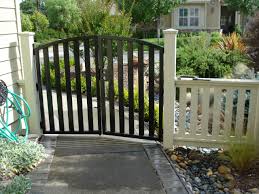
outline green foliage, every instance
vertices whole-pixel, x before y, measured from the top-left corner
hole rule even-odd
[[[61,76],[60,80],[61,88],[62,91],[66,91],[66,82],[65,71],[65,67],[64,60],[60,60],[59,64],[60,68]],[[55,89],[56,87],[56,79],[55,68],[53,62],[51,62],[49,63],[50,73],[50,83],[52,88]],[[96,96],[96,79],[95,77],[91,77],[91,92],[92,96]],[[81,93],[86,93],[86,87],[87,87],[86,83],[86,79],[82,74],[80,78],[81,82]],[[76,78],[74,77],[72,77],[70,81],[71,83],[71,89],[74,93],[77,89],[76,88]],[[46,80],[45,65],[43,65],[41,69],[41,72],[43,84],[46,84]],[[72,67],[76,64],[74,64],[74,60],[70,60],[70,67]]]
[[[131,16],[123,13],[118,10],[115,10],[114,14],[112,15],[110,14],[113,4],[112,2],[103,2],[103,0],[90,1],[90,0],[84,1],[86,0],[77,0],[80,8],[80,13],[82,21],[82,24],[80,28],[81,33],[91,35],[108,35],[125,36],[127,37],[131,35],[130,31],[131,27]]]
[[[80,8],[80,13],[82,21],[81,32],[90,35],[95,35],[100,33],[100,30],[103,22],[106,16],[107,17],[109,15],[110,11],[110,7],[102,4],[102,0],[91,1],[87,0],[88,1],[82,0],[77,0]]]
[[[244,0],[246,1],[242,0],[224,0],[224,3],[228,5],[227,6],[231,8],[232,10],[239,11],[247,15],[253,15],[259,7],[259,0]]]
[[[80,25],[81,21],[81,19],[79,9],[77,5],[76,0],[46,0],[46,13],[48,18],[50,22],[50,26],[54,29],[68,33],[77,33],[78,29],[78,25]]]
[[[184,2],[186,1],[182,0],[132,0],[117,0],[120,9],[129,14],[133,17],[133,23],[149,23],[154,21],[159,17],[162,15],[166,15],[167,14],[175,7],[179,5]]]
[[[14,177],[14,178],[11,183],[6,186],[1,186],[0,184],[0,193],[3,194],[26,194],[31,187],[31,181],[27,178],[21,175],[22,176],[18,176]]]
[[[210,36],[206,33],[202,33],[197,37],[189,37],[186,44],[183,44],[177,51],[177,75],[183,75],[183,73],[187,73],[191,75],[195,75],[201,77],[214,78],[223,77],[231,74],[233,67],[239,62],[243,61],[247,61],[246,55],[236,51],[230,51],[226,52],[220,49],[211,46],[211,40]]]
[[[42,145],[35,143],[37,142],[28,141],[25,143],[15,143],[9,142],[4,139],[0,139],[0,175],[3,177],[12,177],[15,175],[19,175],[19,174],[31,171],[32,168],[44,158],[44,148]]]
[[[100,34],[105,35],[109,35],[122,36],[127,37],[131,35],[130,31],[131,29],[131,17],[126,15],[107,15],[102,22],[102,25],[100,30]]]
[[[26,14],[21,13],[23,14],[21,14],[21,19],[22,31],[29,31],[29,32],[33,31],[33,24],[31,20],[30,15]]]
[[[234,141],[231,140],[232,143],[230,145],[228,151],[229,156],[232,163],[236,168],[238,171],[243,172],[249,169],[255,160],[258,159],[258,151],[255,140],[254,139],[246,137],[246,139],[239,140],[238,142]]]
[[[36,5],[35,0],[24,0],[26,1],[22,1],[20,4],[20,8],[22,12],[22,13],[27,14],[33,14],[36,10],[37,9]]]
[[[33,24],[33,31],[36,32],[41,32],[47,29],[49,25],[49,22],[46,16],[40,12],[36,11],[31,15],[31,18],[30,18]]]
[[[43,31],[35,33],[35,38],[37,43],[44,43],[53,41],[57,39],[64,38],[68,37],[67,36],[67,34],[63,32],[55,30],[51,28],[48,28]]]

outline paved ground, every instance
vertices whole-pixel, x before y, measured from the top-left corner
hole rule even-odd
[[[169,162],[160,148],[155,142],[148,143],[127,141],[124,139],[112,139],[107,137],[91,136],[84,137],[80,136],[60,136],[56,137],[50,136],[44,136],[42,143],[47,149],[49,156],[45,162],[35,171],[30,176],[33,181],[31,193],[39,194],[43,193],[50,194],[70,194],[74,193],[83,194],[106,194],[126,193],[130,194],[145,193],[157,194],[172,193],[178,194],[187,193],[185,188],[179,179]]]

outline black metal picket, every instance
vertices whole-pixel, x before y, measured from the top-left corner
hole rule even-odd
[[[111,36],[83,36],[81,37],[63,39],[43,45],[34,48],[35,60],[36,65],[41,117],[41,126],[45,134],[102,134],[149,139],[157,139],[162,140],[163,128],[163,60],[164,48],[157,45],[137,39]],[[84,104],[83,99],[85,95],[87,102],[87,110],[84,110]],[[75,91],[72,90],[72,79],[75,79]],[[87,112],[88,119],[86,127],[84,116]],[[58,121],[55,124],[55,109]],[[85,82],[85,91],[82,90],[83,82]],[[96,84],[96,92],[91,88]],[[54,102],[54,92],[56,97],[56,105]],[[97,120],[97,126],[94,125],[94,120]],[[157,91],[154,85],[159,85]],[[64,108],[66,106],[67,114],[65,114]],[[98,105],[95,110],[94,102]],[[159,104],[159,111],[155,110]],[[159,99],[155,102],[155,96]],[[65,61],[62,66],[61,60]],[[74,102],[72,97],[76,96]],[[145,103],[148,103],[148,109]],[[75,125],[76,120],[79,122]],[[94,77],[96,81],[92,81]]]

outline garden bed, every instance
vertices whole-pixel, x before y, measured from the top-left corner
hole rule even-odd
[[[239,194],[244,193],[246,194],[259,193],[259,159],[253,160],[246,159],[246,158],[242,160],[247,164],[250,163],[250,165],[243,168],[248,167],[246,170],[237,169],[233,164],[233,161],[230,159],[229,152],[218,149],[198,149],[190,148],[178,147],[174,149],[165,150],[171,159],[172,163],[181,179],[184,181],[190,193],[198,193],[202,194],[209,193],[230,193]],[[244,156],[240,155],[239,159]],[[250,155],[245,155],[248,157]]]
[[[26,143],[18,143],[10,142],[4,139],[0,139],[0,193],[7,194],[15,193],[16,194],[23,194],[27,192],[30,188],[31,184],[29,179],[24,177],[41,163],[45,157],[44,147],[36,142],[28,140]]]

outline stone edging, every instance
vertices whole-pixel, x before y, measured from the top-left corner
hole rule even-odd
[[[177,174],[173,166],[165,153],[161,147],[162,146],[156,145],[144,145],[144,148],[147,155],[152,164],[153,167],[156,171],[162,183],[166,193],[169,194],[187,194],[189,193],[186,188],[184,184]]]
[[[45,148],[45,152],[47,156],[43,162],[33,171],[26,176],[31,179],[32,183],[31,189],[29,192],[29,194],[44,194],[44,189],[45,185],[47,182],[51,164],[54,156],[56,144],[57,137],[53,136],[43,136],[39,143],[43,145]]]

